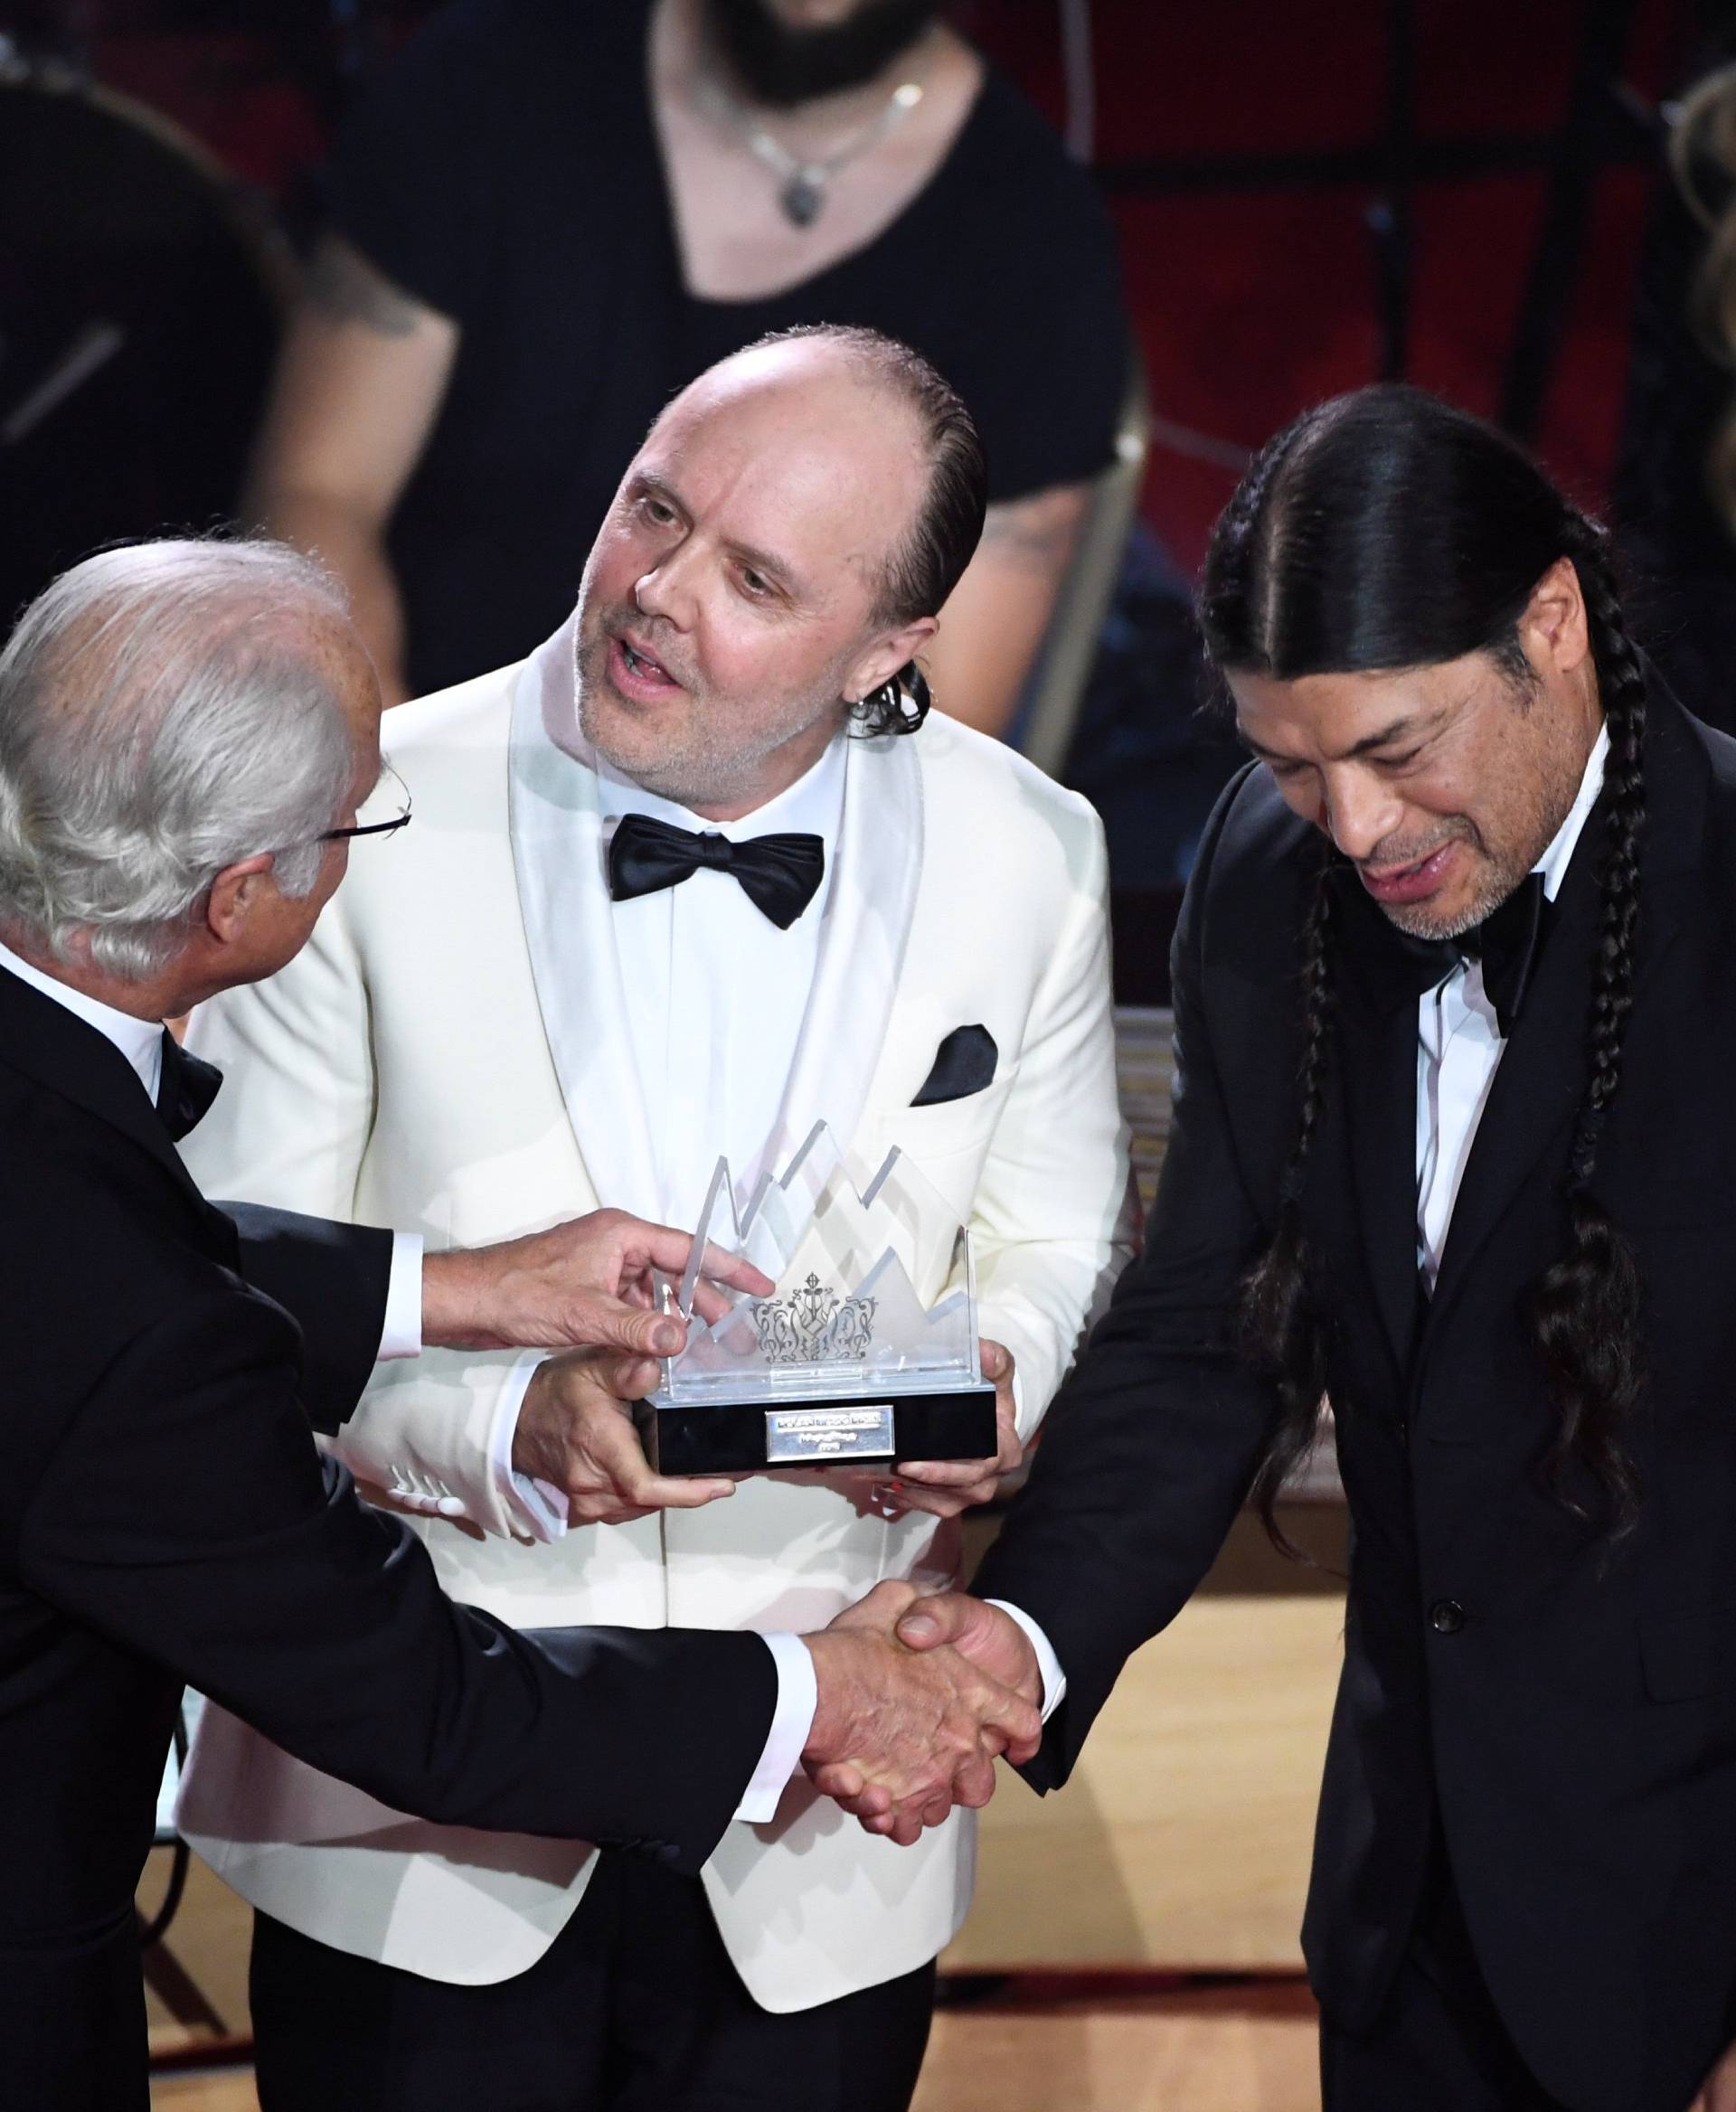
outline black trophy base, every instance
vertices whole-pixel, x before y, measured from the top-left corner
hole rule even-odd
[[[675,1476],[835,1467],[858,1464],[889,1466],[896,1462],[992,1458],[998,1451],[995,1387],[984,1381],[941,1391],[895,1394],[884,1391],[839,1397],[675,1405],[656,1396],[636,1402],[633,1413],[649,1462],[658,1474]]]

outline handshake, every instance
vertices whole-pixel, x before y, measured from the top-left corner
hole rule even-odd
[[[513,1464],[567,1506],[569,1524],[622,1523],[662,1509],[693,1508],[734,1494],[730,1479],[659,1477],[647,1464],[626,1405],[656,1382],[655,1359],[679,1351],[686,1332],[681,1318],[654,1309],[653,1272],[679,1278],[692,1252],[687,1235],[608,1210],[494,1247],[427,1257],[423,1280],[423,1338],[448,1347],[550,1349],[526,1393],[515,1431]],[[981,1807],[993,1795],[995,1759],[1027,1760],[1040,1743],[1041,1676],[1033,1645],[1018,1625],[998,1608],[960,1594],[922,1596],[910,1583],[884,1581],[824,1630],[802,1637],[815,1663],[818,1703],[802,1761],[817,1787],[859,1818],[865,1829],[908,1846],[957,1806]],[[967,1462],[900,1463],[895,1480],[863,1471],[834,1473],[832,1482],[885,1514],[910,1508],[946,1518],[993,1494],[998,1478],[1020,1464],[1009,1352],[985,1341],[981,1369],[996,1384],[1000,1446],[995,1458]],[[724,1306],[716,1286],[767,1296],[773,1286],[747,1262],[708,1249],[697,1295],[702,1317],[715,1318]]]
[[[816,1787],[858,1817],[864,1829],[908,1846],[958,1806],[980,1809],[994,1794],[994,1760],[1004,1755],[1017,1765],[1034,1756],[1041,1740],[1041,1681],[1035,1653],[1020,1626],[998,1608],[960,1593],[923,1596],[909,1582],[883,1581],[825,1630],[802,1637],[814,1660],[819,1700],[802,1762]]]

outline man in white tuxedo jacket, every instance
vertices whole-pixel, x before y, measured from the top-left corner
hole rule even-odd
[[[971,1231],[987,1371],[1000,1376],[1001,1457],[971,1466],[901,1465],[890,1479],[794,1474],[680,1485],[648,1474],[625,1414],[574,1419],[554,1361],[449,1351],[385,1367],[333,1445],[377,1501],[416,1513],[447,1590],[516,1623],[812,1628],[890,1578],[939,1589],[954,1577],[958,1512],[1017,1460],[1127,1252],[1127,1171],[1115,1090],[1101,829],[1089,807],[1002,747],[927,709],[915,657],[981,532],[982,456],[963,405],[916,355],[865,333],[824,330],[771,341],[724,363],[675,400],[629,469],[586,570],[574,618],[525,661],[393,712],[387,744],[414,801],[415,826],[352,877],[289,971],[203,1011],[193,1039],[231,1079],[189,1151],[204,1184],[301,1210],[420,1230],[433,1248],[493,1240],[607,1203],[683,1225],[694,1221],[720,1151],[745,1190],[824,1120],[865,1173],[897,1146]],[[959,1809],[910,1846],[867,1836],[797,1774],[769,1825],[735,1825],[696,1881],[583,1844],[476,1835],[415,1822],[307,1768],[217,1712],[194,1753],[181,1821],[200,1851],[259,1910],[253,1988],[264,2107],[572,2112],[591,2107],[894,2111],[909,2103],[927,2033],[934,1958],[963,1920],[973,1879],[973,1815]],[[813,1708],[798,1666],[781,1664],[780,1719]]]

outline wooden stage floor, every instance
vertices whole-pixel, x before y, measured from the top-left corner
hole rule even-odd
[[[1113,1995],[946,2009],[939,2013],[913,2112],[1319,2112],[1313,2010],[1305,1988],[1280,1982],[1141,1995]],[[153,2112],[257,2112],[257,2099],[246,2071],[157,2076],[152,2093]]]
[[[1298,1512],[1291,1530],[1319,1539],[1319,1570],[1275,1565],[1251,1521],[1241,1521],[1209,1583],[1168,1632],[1138,1654],[1104,1713],[1074,1783],[1061,1796],[1040,1800],[1009,1780],[985,1815],[976,1909],[942,1965],[954,1976],[938,2022],[915,2112],[1318,2112],[1314,2013],[1297,1944],[1320,1763],[1342,1651],[1342,1524]],[[150,1994],[153,2049],[170,2060],[219,2060],[224,2041],[245,2042],[249,1910],[197,1862]],[[152,2104],[179,2112],[257,2112],[246,2070],[161,2071]],[[148,1914],[162,1891],[159,1866],[140,1896]]]

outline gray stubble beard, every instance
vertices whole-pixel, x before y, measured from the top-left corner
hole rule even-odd
[[[648,768],[642,758],[624,754],[599,733],[593,697],[604,682],[610,634],[605,629],[587,648],[582,638],[575,642],[575,669],[580,732],[595,753],[645,790],[688,809],[737,799],[750,787],[764,759],[835,712],[838,729],[844,725],[847,709],[841,696],[801,706],[806,715],[766,731],[761,738],[746,747],[730,746],[714,738],[720,730],[717,716],[706,710],[703,699],[688,692],[693,707],[688,722],[697,738],[681,754],[653,759]],[[597,665],[594,680],[585,662],[593,655]]]

